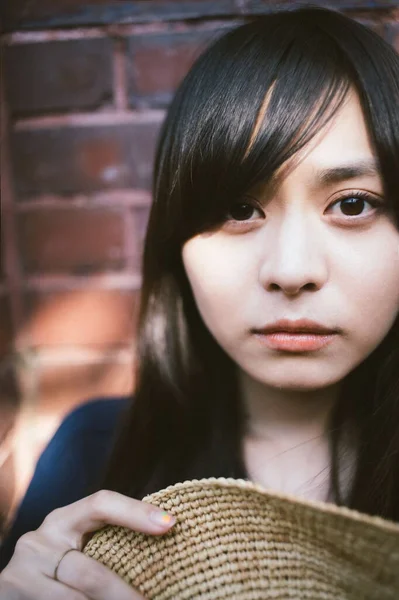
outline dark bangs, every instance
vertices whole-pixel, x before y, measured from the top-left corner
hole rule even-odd
[[[351,85],[356,86],[375,148],[388,198],[393,202],[399,222],[398,196],[399,182],[399,59],[393,49],[376,34],[341,14],[318,8],[305,8],[287,13],[268,15],[235,29],[215,42],[198,60],[180,87],[171,106],[162,130],[155,164],[154,211],[163,224],[161,240],[176,251],[192,235],[215,226],[223,220],[229,206],[259,182],[270,181],[277,170],[309,142],[342,106]]]

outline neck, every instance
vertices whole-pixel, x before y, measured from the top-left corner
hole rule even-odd
[[[239,381],[247,417],[247,425],[246,436],[249,438],[271,443],[282,450],[289,447],[317,438],[324,438],[326,433],[331,412],[337,400],[339,391],[339,384],[318,390],[302,391],[272,388],[254,380],[245,373],[241,371],[239,375]]]
[[[271,388],[253,380],[244,373],[240,373],[239,381],[247,415],[246,430],[243,441],[244,458],[249,477],[267,488],[282,491],[312,499],[327,501],[329,493],[330,454],[327,431],[331,411],[337,399],[339,389],[339,385],[315,391],[299,391]]]

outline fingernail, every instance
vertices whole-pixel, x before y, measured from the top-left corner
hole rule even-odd
[[[159,525],[165,526],[169,526],[174,524],[176,520],[174,516],[169,514],[165,511],[152,511],[150,514],[150,519],[155,523]]]

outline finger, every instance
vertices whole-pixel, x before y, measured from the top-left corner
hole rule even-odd
[[[10,562],[3,572],[23,572],[27,570],[32,573],[41,573],[48,578],[52,579],[59,561],[67,549],[60,545],[56,537],[46,536],[40,528],[36,531],[29,532],[20,537],[16,545],[14,554]]]
[[[88,532],[95,531],[108,524],[113,525],[123,526],[136,531],[148,534],[159,535],[168,531],[175,522],[175,518],[159,508],[138,500],[133,499],[113,491],[102,490],[65,507],[57,509],[47,516],[40,529],[49,535],[57,535],[57,542],[65,542],[66,547],[81,549],[83,535]]]
[[[116,573],[101,563],[77,551],[72,551],[65,555],[59,566],[57,576],[59,581],[81,592],[92,600],[144,600],[144,597],[136,591]]]
[[[53,580],[49,578],[39,577],[34,573],[26,569],[23,577],[21,577],[21,572],[2,571],[0,578],[0,600],[91,600],[87,595],[64,584]]]

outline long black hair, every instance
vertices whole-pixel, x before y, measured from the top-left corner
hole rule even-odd
[[[200,56],[180,86],[171,105],[161,133],[155,161],[153,199],[144,251],[142,289],[137,348],[137,385],[133,401],[126,412],[101,486],[138,498],[183,479],[217,476],[247,478],[242,449],[245,417],[238,389],[236,366],[213,339],[200,318],[182,263],[181,246],[192,236],[220,223],[230,205],[258,182],[269,180],[280,166],[304,147],[341,107],[352,87],[357,91],[379,165],[387,199],[399,229],[399,56],[382,38],[359,23],[335,11],[306,6],[299,9],[272,13],[241,25],[219,38]],[[332,415],[329,432],[332,455],[330,489],[334,502],[399,521],[399,319],[376,350],[344,380],[341,394]],[[348,430],[356,434],[358,457],[349,493],[344,494],[340,488],[341,441]]]

